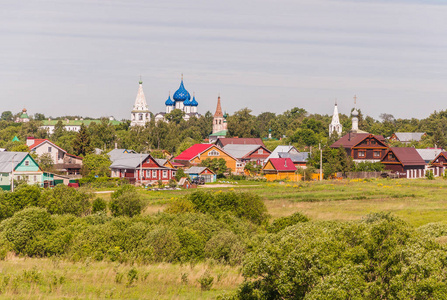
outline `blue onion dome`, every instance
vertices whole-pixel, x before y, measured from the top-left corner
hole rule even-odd
[[[190,98],[188,99],[186,99],[183,103],[184,106],[191,106],[191,102]]]
[[[198,103],[195,98],[195,94],[193,97],[193,99],[194,100],[190,101],[190,105],[193,106],[198,106]]]
[[[169,96],[165,103],[166,106],[171,106],[175,105],[175,102],[170,98],[170,94]]]
[[[176,101],[183,101],[190,100],[190,98],[191,98],[189,93],[185,88],[183,84],[183,80],[182,78],[181,83],[179,89],[174,93],[173,98]]]

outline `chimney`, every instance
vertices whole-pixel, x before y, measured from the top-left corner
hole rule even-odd
[[[34,142],[35,138],[33,137],[27,137],[26,144],[28,147],[34,144]]]
[[[284,167],[287,167],[287,159],[285,159],[284,162]]]

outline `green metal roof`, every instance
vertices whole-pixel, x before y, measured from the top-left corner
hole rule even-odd
[[[223,130],[215,133],[211,134],[209,135],[211,136],[226,136],[226,135],[228,131],[229,130]]]
[[[60,121],[62,121],[63,126],[79,126],[83,124],[88,127],[91,123],[95,123],[97,124],[101,123],[101,119],[91,119],[89,120],[68,120],[68,123],[66,120],[43,120],[42,123],[45,126],[54,126]],[[110,125],[118,125],[122,123],[121,121],[113,120],[109,120]]]
[[[14,142],[19,142],[20,141],[17,136],[13,136],[15,137],[11,140]]]

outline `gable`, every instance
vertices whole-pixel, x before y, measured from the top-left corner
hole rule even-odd
[[[199,160],[203,160],[207,158],[213,159],[214,158],[229,158],[235,160],[237,160],[228,154],[222,149],[214,145],[213,146],[209,148],[203,152],[198,155]]]
[[[433,160],[432,164],[447,164],[447,159],[446,152],[442,152]]]
[[[270,160],[269,160],[266,165],[265,165],[263,169],[266,170],[276,170]]]
[[[376,137],[372,135],[367,135],[369,136],[366,136],[354,145],[352,148],[366,148],[364,147],[371,148],[387,148],[387,145],[381,141]]]
[[[40,169],[38,165],[34,159],[28,154],[20,163],[18,163],[14,170],[15,171],[40,171]]]

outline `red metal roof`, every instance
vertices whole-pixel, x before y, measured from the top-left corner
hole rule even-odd
[[[274,168],[278,171],[295,171],[297,170],[293,162],[290,158],[270,158],[269,160],[272,164]]]
[[[340,148],[338,147],[342,146],[345,148],[352,148],[370,135],[374,136],[376,139],[383,143],[385,143],[385,138],[381,135],[374,135],[367,133],[348,133],[342,137],[330,146],[332,148]]]
[[[415,148],[411,147],[393,147],[387,152],[393,152],[395,156],[403,166],[417,166],[426,165],[425,161],[424,161]],[[384,159],[387,156],[385,155]]]
[[[31,150],[32,150],[38,146],[44,143],[44,142],[48,142],[49,143],[60,150],[66,153],[66,151],[47,139],[34,139],[34,144],[30,145],[29,148]]]
[[[174,158],[174,160],[190,160],[199,154],[205,151],[211,147],[215,145],[213,144],[196,144],[180,153],[177,157]]]
[[[223,147],[229,144],[245,144],[260,145],[265,146],[261,138],[218,138],[218,142],[219,140]]]

